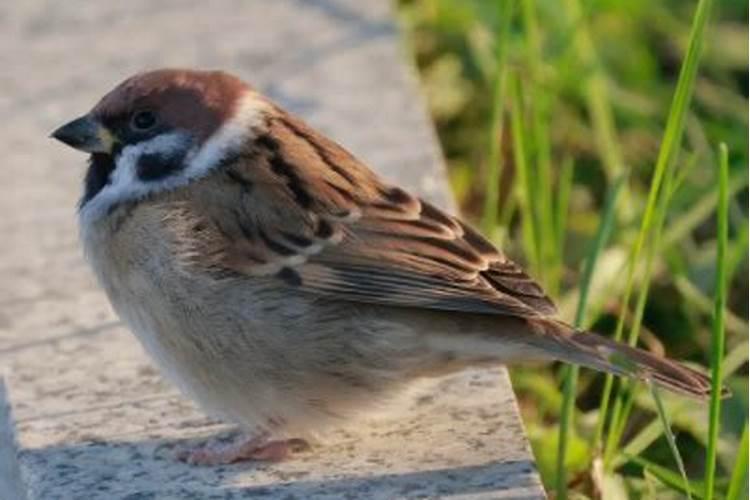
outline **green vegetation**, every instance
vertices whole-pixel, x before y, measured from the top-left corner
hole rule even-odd
[[[508,254],[525,264],[559,302],[562,316],[585,328],[710,368],[716,381],[710,405],[650,390],[646,386],[556,365],[547,370],[516,368],[512,375],[543,480],[557,496],[747,498],[748,326],[748,213],[748,92],[747,3],[726,0],[594,2],[583,0],[401,0],[399,9],[446,155],[453,184],[462,207]],[[719,379],[733,391],[731,399],[719,399]]]

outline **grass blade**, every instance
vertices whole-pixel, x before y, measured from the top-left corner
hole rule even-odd
[[[622,307],[614,338],[620,340],[623,334],[625,314],[628,306],[634,283],[635,268],[647,239],[650,235],[663,178],[668,168],[673,162],[679,148],[683,133],[685,118],[692,93],[697,72],[698,64],[710,10],[712,5],[712,0],[699,0],[692,26],[687,53],[681,68],[676,90],[672,101],[665,131],[659,152],[646,206],[639,233],[630,255],[624,295],[622,301]],[[608,409],[613,383],[613,376],[607,376],[601,400],[594,441],[595,447],[600,447],[603,435],[604,426],[608,416]]]
[[[677,244],[686,236],[702,223],[715,211],[718,200],[718,191],[712,190],[698,200],[682,214],[670,222],[670,226],[665,232],[662,244],[666,247]],[[731,176],[729,181],[730,197],[745,189],[748,184],[748,172],[744,171],[736,173]]]
[[[689,500],[692,498],[690,481],[688,479],[683,460],[677,447],[675,439],[671,429],[667,414],[665,410],[657,388],[652,384],[650,384],[651,391],[657,408],[659,417],[662,423],[664,433],[676,463],[684,484],[684,491]]]
[[[735,462],[735,466],[733,470],[726,498],[728,500],[738,500],[742,498],[747,498],[748,494],[748,426],[746,421],[737,454],[737,458]]]
[[[627,178],[621,175],[615,182],[607,195],[602,217],[587,258],[581,279],[579,298],[574,325],[579,328],[584,319],[591,281],[597,261],[609,238],[615,219],[617,201]],[[563,393],[563,402],[561,411],[560,434],[558,445],[556,484],[557,499],[567,499],[567,472],[565,464],[574,411],[578,370],[578,366],[568,366],[566,369]]]
[[[748,221],[747,217],[743,217],[738,229],[736,237],[730,248],[728,248],[727,255],[727,273],[726,271],[727,280],[731,282],[734,275],[742,261],[747,257],[748,249]],[[735,195],[731,191],[731,179],[730,181],[730,199]],[[743,332],[748,332],[748,328],[744,328]],[[732,312],[725,309],[725,314]]]
[[[692,482],[685,483],[680,475],[667,468],[637,456],[629,456],[628,460],[644,468],[644,476],[646,471],[665,485],[681,493],[690,499],[693,495],[698,498],[702,498],[703,488],[702,483]]]
[[[528,74],[527,85],[528,91],[529,125],[530,141],[527,141],[527,154],[533,165],[534,173],[530,180],[535,190],[534,205],[530,208],[536,212],[536,240],[540,266],[538,275],[550,296],[555,297],[558,293],[561,270],[559,264],[560,245],[557,239],[555,205],[553,201],[553,180],[551,163],[550,122],[551,97],[543,82],[541,62],[543,58],[542,44],[539,30],[536,9],[538,3],[534,0],[521,0],[521,18],[524,28],[524,43],[527,56]],[[539,193],[550,193],[539,197]]]
[[[526,155],[525,134],[523,111],[523,97],[520,79],[515,74],[510,86],[511,92],[511,125],[513,140],[514,165],[518,178],[516,193],[521,220],[523,241],[525,253],[534,274],[539,275],[540,259],[538,252],[539,246],[537,240],[536,219],[532,204],[534,190],[531,184],[532,177]]]
[[[663,188],[660,194],[655,211],[654,220],[650,231],[651,237],[646,250],[644,276],[644,280],[639,290],[630,330],[627,341],[631,346],[636,344],[639,334],[651,284],[651,276],[657,253],[660,247],[661,235],[672,193],[672,188],[675,177],[675,163],[671,163],[667,169]],[[622,380],[618,390],[616,401],[613,409],[610,428],[606,442],[604,458],[605,466],[610,466],[618,445],[626,427],[627,422],[633,403],[635,380]]]
[[[613,461],[613,469],[623,465],[628,461],[630,456],[638,455],[648,448],[652,444],[663,434],[662,425],[658,417],[655,417],[652,421],[639,431],[637,435],[630,439]]]
[[[580,0],[566,0],[563,4],[569,19],[570,29],[573,30],[577,56],[583,69],[586,104],[598,150],[605,168],[605,172],[610,181],[619,177],[624,169],[623,156],[617,138],[617,133],[614,116],[610,103],[609,92],[606,75],[600,63],[591,37],[589,28],[582,11]]]
[[[717,445],[719,436],[722,378],[723,380],[722,365],[725,347],[724,310],[726,305],[727,285],[726,273],[727,269],[728,211],[729,206],[728,189],[728,152],[726,144],[721,143],[719,150],[719,198],[717,214],[717,244],[714,313],[712,325],[711,360],[712,387],[709,411],[709,430],[706,461],[705,484],[705,498],[711,500],[714,494]]]
[[[563,259],[566,229],[569,211],[570,194],[572,189],[573,183],[574,163],[572,157],[567,157],[563,160],[559,175],[558,186],[558,193],[556,209],[555,226],[557,250],[558,261],[555,264],[562,270],[564,264]]]
[[[675,278],[675,287],[682,295],[685,299],[686,303],[697,310],[711,316],[714,312],[714,301],[699,288],[682,275]],[[725,308],[723,312],[724,316],[724,326],[727,333],[732,333],[745,337],[750,329],[747,321],[734,314],[730,309]],[[736,267],[732,258],[727,257],[727,269],[725,275],[727,282],[731,282]],[[746,250],[747,246],[746,239],[744,243]]]
[[[500,24],[495,38],[496,48],[496,66],[494,78],[492,85],[492,105],[490,117],[488,157],[488,172],[482,221],[482,225],[485,233],[491,236],[496,231],[498,214],[500,183],[502,167],[501,149],[503,134],[503,125],[506,79],[507,39],[513,12],[513,0],[501,0],[498,4]]]

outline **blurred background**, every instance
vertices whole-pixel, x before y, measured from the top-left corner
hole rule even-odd
[[[447,158],[452,185],[464,214],[500,242],[509,255],[527,265],[561,303],[562,317],[574,320],[583,268],[601,223],[608,194],[621,182],[611,217],[611,232],[595,265],[583,325],[608,336],[616,330],[620,311],[626,311],[623,330],[639,322],[635,301],[621,310],[630,254],[640,230],[681,65],[685,57],[698,1],[619,1],[553,0],[497,2],[466,0],[400,0],[397,9]],[[653,257],[648,269],[635,266],[634,289],[649,288],[639,332],[640,346],[709,367],[717,247],[716,214],[720,143],[726,143],[729,155],[729,236],[725,262],[727,283],[725,377],[734,395],[723,402],[717,477],[729,482],[748,412],[748,190],[748,3],[741,0],[715,1],[702,42],[704,48],[685,122],[684,137],[676,154],[669,197],[662,228],[647,234],[646,246]],[[632,411],[609,452],[604,477],[625,495],[683,496],[679,489],[662,488],[666,477],[679,482],[667,439],[659,427],[647,388],[634,388]],[[514,369],[511,374],[545,484],[551,489],[556,483],[557,440],[563,402],[561,367]],[[608,452],[597,448],[595,436],[602,409],[603,377],[584,371],[578,383],[575,412],[565,460],[568,484],[580,494],[597,495],[596,461]],[[665,402],[689,477],[703,478],[708,420],[706,405],[667,397]],[[654,481],[655,463],[670,469]]]

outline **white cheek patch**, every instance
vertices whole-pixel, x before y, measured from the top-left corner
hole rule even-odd
[[[124,147],[116,163],[116,167],[110,180],[110,184],[114,191],[124,193],[138,193],[155,183],[139,181],[138,166],[139,162],[145,155],[158,155],[166,157],[179,154],[189,147],[190,139],[187,135],[175,132],[158,136],[150,140]]]
[[[190,146],[191,139],[185,132],[174,132],[160,135],[149,140],[123,148],[107,185],[81,208],[79,216],[83,227],[107,215],[113,207],[122,202],[142,199],[151,194],[172,190],[204,176],[221,163],[226,157],[239,150],[244,143],[254,135],[254,131],[262,124],[262,120],[268,105],[254,93],[249,92],[241,101],[233,117],[220,128],[200,147],[192,147],[183,155],[183,151]],[[138,164],[143,155],[159,155],[167,157],[178,154],[184,157],[184,167],[171,174],[158,179],[144,180],[138,176]]]
[[[142,181],[138,175],[138,163],[143,155],[160,155],[167,156],[177,154],[182,150],[189,147],[190,139],[186,134],[176,132],[161,135],[149,140],[125,147],[120,153],[108,183],[93,198],[83,205],[80,212],[80,216],[83,223],[87,223],[106,215],[112,208],[122,201],[140,199],[156,191],[174,188],[181,178],[181,173],[153,181]]]

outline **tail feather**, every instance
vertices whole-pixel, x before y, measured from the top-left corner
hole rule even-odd
[[[545,320],[543,324],[547,339],[553,339],[563,347],[559,351],[559,359],[605,372],[651,382],[659,386],[677,393],[704,400],[711,395],[711,379],[706,375],[679,362],[664,358],[593,333],[579,331],[561,322]],[[722,388],[722,395],[727,397],[730,393],[726,388]]]

